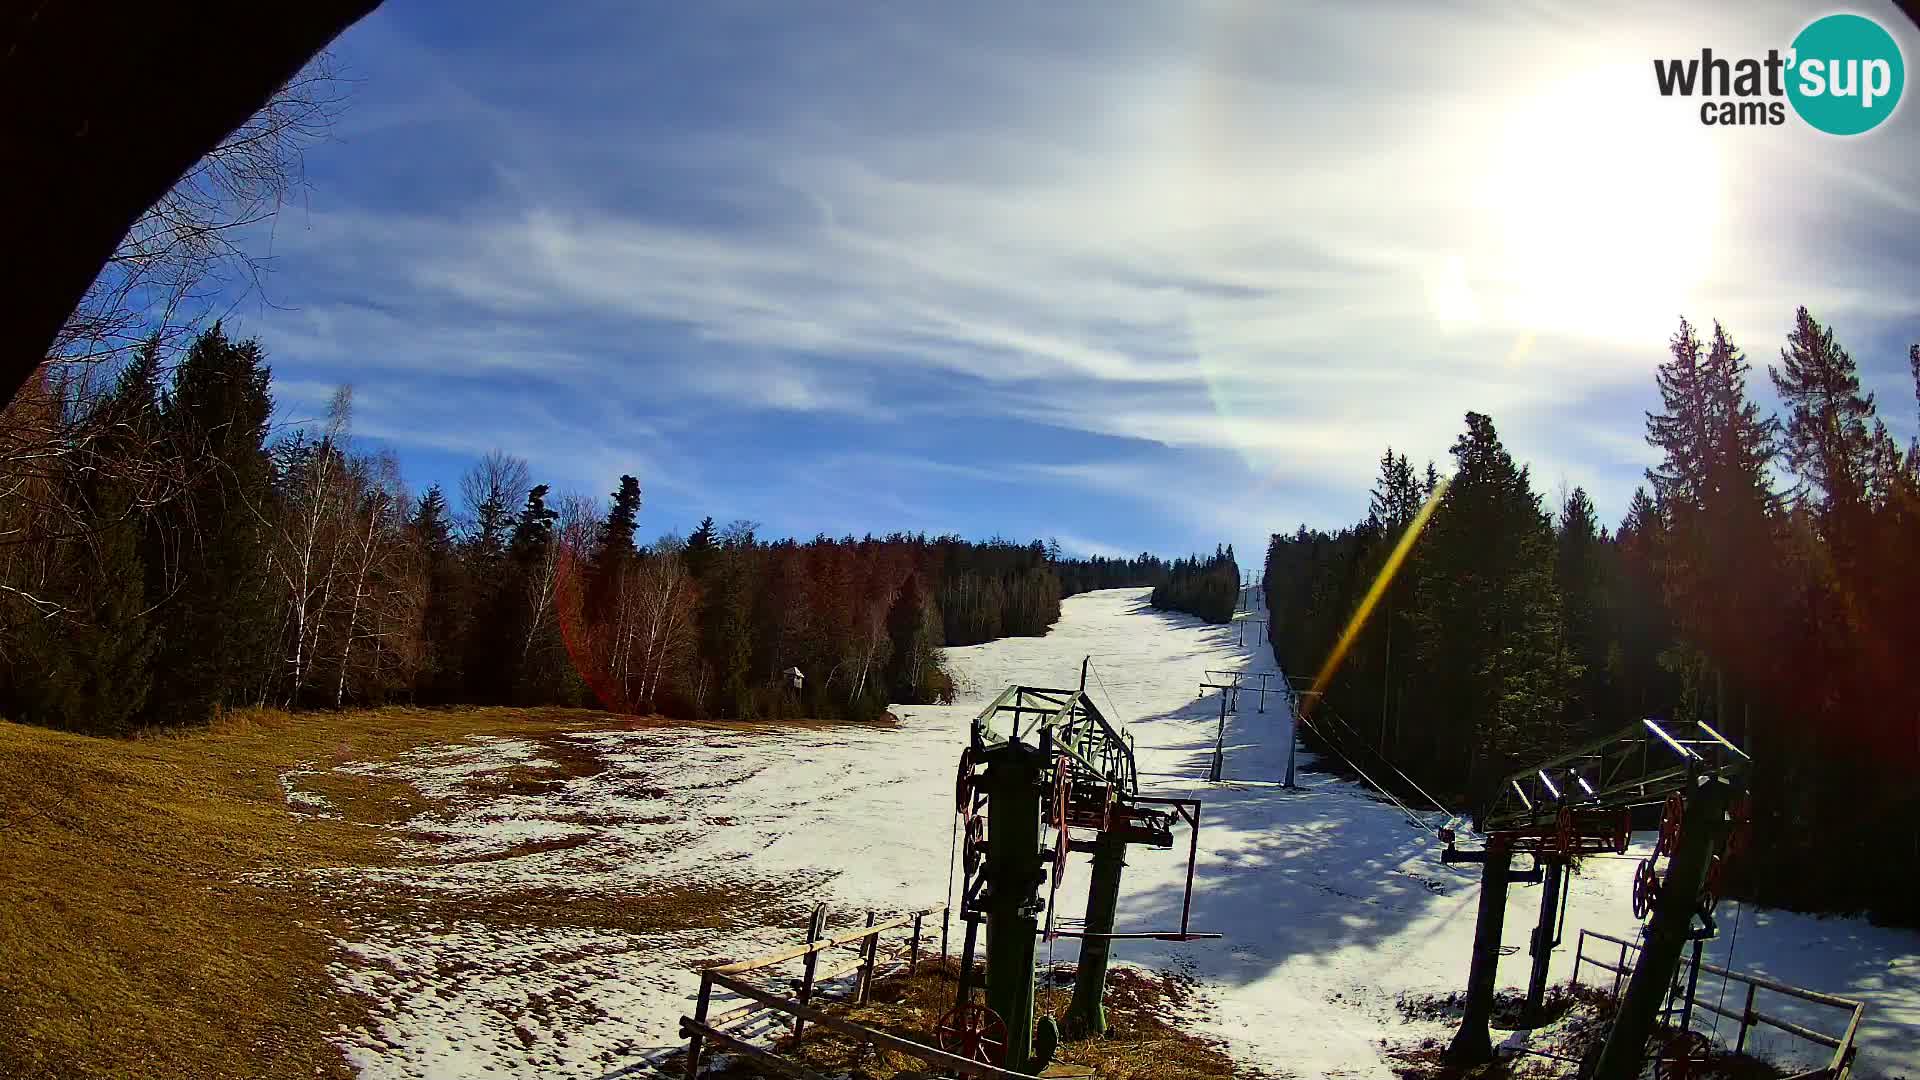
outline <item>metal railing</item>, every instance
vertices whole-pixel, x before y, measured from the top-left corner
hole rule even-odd
[[[1848,1075],[1856,1050],[1855,1042],[1865,1007],[1863,1002],[1790,985],[1758,975],[1734,971],[1702,960],[1698,969],[1747,986],[1743,1005],[1737,1012],[1691,994],[1698,973],[1689,974],[1690,958],[1683,957],[1675,979],[1686,986],[1678,992],[1691,998],[1680,1003],[1683,1019],[1697,1008],[1739,1023],[1735,1052],[1744,1052],[1750,1031],[1763,1024],[1834,1052],[1824,1067],[1801,1076],[1822,1076],[1840,1080]],[[1576,948],[1572,981],[1578,983],[1583,963],[1613,974],[1612,994],[1617,998],[1634,968],[1628,954],[1638,955],[1639,945],[1598,931],[1581,930]],[[1760,990],[1847,1012],[1845,1027],[1839,1034],[1824,1033],[1756,1008],[1756,996]],[[1618,953],[1611,963],[1604,957],[1585,955],[1589,939],[1618,946]]]
[[[828,997],[816,991],[820,984],[857,972],[856,984],[842,1000],[865,1005],[877,978],[897,971],[913,975],[921,958],[927,918],[947,913],[947,905],[941,904],[880,921],[869,911],[865,927],[833,935],[824,934],[824,920],[817,910],[805,943],[755,958],[703,969],[694,1015],[681,1017],[680,1033],[689,1040],[684,1075],[689,1080],[698,1076],[703,1048],[707,1043],[747,1058],[769,1071],[806,1080],[824,1080],[816,1073],[732,1032],[750,1019],[771,1011],[790,1016],[795,1038],[808,1022],[865,1043],[893,1050],[959,1074],[991,1080],[1031,1080],[1022,1074],[959,1056],[852,1021],[819,1007]],[[790,998],[744,980],[743,975],[798,960],[803,964],[797,998]],[[911,926],[905,958],[883,972],[880,966],[880,938],[885,932]],[[818,970],[820,957],[830,948],[857,946],[859,959],[825,971]],[[715,986],[746,1001],[717,1014],[710,1010]],[[940,956],[947,955],[943,929]]]

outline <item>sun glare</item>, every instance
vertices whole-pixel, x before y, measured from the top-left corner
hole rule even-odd
[[[1497,236],[1491,277],[1500,284],[1493,308],[1502,319],[1524,330],[1626,341],[1657,337],[1684,309],[1708,272],[1719,208],[1720,175],[1713,130],[1691,122],[1692,114],[1666,109],[1639,73],[1608,69],[1555,85],[1509,116],[1484,191]]]

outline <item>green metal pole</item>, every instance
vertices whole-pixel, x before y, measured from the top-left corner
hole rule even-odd
[[[1704,780],[1695,785],[1686,803],[1684,822],[1664,885],[1656,901],[1641,953],[1593,1074],[1596,1080],[1631,1080],[1639,1075],[1648,1038],[1652,1035],[1663,997],[1676,974],[1685,945],[1691,937],[1693,915],[1705,882],[1712,853],[1724,828],[1725,811],[1731,800],[1731,786],[1722,780]]]
[[[1551,957],[1554,946],[1555,925],[1566,866],[1561,860],[1554,858],[1544,861],[1543,887],[1539,920],[1533,933],[1530,952],[1533,960],[1524,1012],[1529,1024],[1541,1023]]]
[[[1074,990],[1067,1016],[1067,1029],[1075,1037],[1097,1037],[1105,1034],[1108,1026],[1104,1005],[1104,981],[1108,970],[1112,942],[1110,938],[1098,936],[1113,933],[1127,841],[1113,832],[1101,832],[1095,843],[1085,922],[1086,937],[1082,939]]]
[[[1484,854],[1485,858],[1465,1008],[1461,1026],[1445,1053],[1445,1061],[1457,1065],[1479,1065],[1492,1061],[1494,1056],[1489,1026],[1491,1020],[1512,855],[1509,838],[1496,834],[1490,837]]]
[[[1004,1068],[1023,1072],[1029,1068],[1035,1019],[1034,969],[1040,902],[1037,891],[1045,878],[1041,847],[1041,788],[1048,755],[1038,748],[1011,741],[984,754],[987,766],[983,783],[989,794],[986,881],[987,944],[986,1003],[1005,1023],[1009,1034]]]

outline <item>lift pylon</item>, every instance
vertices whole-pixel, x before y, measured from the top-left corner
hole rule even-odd
[[[1133,746],[1085,693],[1085,664],[1079,690],[1010,685],[976,717],[960,765],[956,802],[965,822],[961,917],[968,922],[957,1011],[969,1008],[973,951],[982,922],[987,932],[986,1006],[1008,1031],[1001,1067],[1033,1072],[1045,1066],[1059,1033],[1044,1020],[1036,1033],[1034,986],[1035,942],[1044,936],[1082,938],[1081,959],[1066,1024],[1078,1035],[1105,1032],[1104,983],[1112,941],[1135,936],[1179,940],[1218,936],[1188,930],[1200,807],[1196,800],[1157,798],[1140,794]],[[1177,931],[1117,933],[1113,926],[1127,846],[1171,848],[1177,822],[1193,829],[1181,925]],[[1094,870],[1084,930],[1055,929],[1053,903],[1070,851],[1093,852]],[[1052,887],[1043,901],[1040,890],[1051,881]]]
[[[1675,855],[1671,879],[1684,884],[1660,894],[1650,858],[1636,877],[1635,915],[1653,914],[1658,935],[1650,934],[1610,1038],[1602,1077],[1623,1078],[1637,1072],[1651,1019],[1690,934],[1712,936],[1714,890],[1704,889],[1711,862],[1702,855],[1695,882],[1694,849],[1679,857],[1683,817],[1697,826],[1683,838],[1708,853],[1724,839],[1728,791],[1750,763],[1750,757],[1706,723],[1672,724],[1646,718],[1608,736],[1504,778],[1475,819],[1486,840],[1481,851],[1460,851],[1453,828],[1440,829],[1445,863],[1478,862],[1486,865],[1465,1014],[1447,1055],[1454,1064],[1477,1065],[1493,1059],[1489,1022],[1506,885],[1521,880],[1545,881],[1539,920],[1532,934],[1532,963],[1525,1011],[1530,1021],[1541,1014],[1552,949],[1559,943],[1570,866],[1582,856],[1603,853],[1624,854],[1630,845],[1633,809],[1653,804],[1665,807],[1656,856]],[[1519,873],[1509,868],[1513,855],[1531,855],[1533,868]],[[1650,977],[1664,970],[1663,980],[1641,989],[1643,969]],[[1704,921],[1702,931],[1688,930],[1696,914]]]

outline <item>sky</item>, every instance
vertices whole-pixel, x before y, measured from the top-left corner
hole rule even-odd
[[[1651,375],[1679,318],[1723,322],[1752,359],[1757,397],[1800,303],[1837,329],[1903,440],[1916,428],[1906,346],[1919,340],[1920,106],[1907,101],[1873,133],[1842,139],[1805,126],[1703,127],[1696,101],[1658,95],[1653,58],[1764,55],[1831,7],[1731,3],[1677,15],[1662,5],[1389,2],[1317,8],[1249,0],[1021,4],[461,3],[389,0],[332,49],[353,91],[329,138],[307,152],[308,191],[274,223],[267,290],[229,320],[268,349],[284,424],[317,418],[336,385],[353,386],[357,436],[397,454],[413,487],[446,486],[491,447],[521,455],[554,491],[606,495],[625,472],[642,482],[644,537],[744,517],[772,536],[907,531],[1053,538],[1078,554],[1181,553],[1231,541],[1252,570],[1269,532],[1358,520],[1383,449],[1442,465],[1467,409],[1488,413],[1549,500],[1580,484],[1615,522],[1648,464],[1643,414],[1658,404]],[[1906,57],[1920,61],[1920,35],[1888,4],[1853,7],[1894,32]]]

